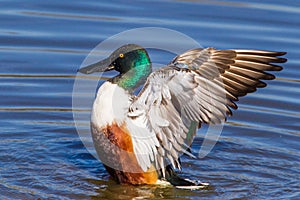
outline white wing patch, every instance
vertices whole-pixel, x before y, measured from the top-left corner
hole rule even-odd
[[[160,76],[162,75],[167,78],[171,78],[162,74],[161,74],[154,77],[150,84],[143,93],[144,95],[139,96],[130,106],[128,115],[135,126],[131,127],[129,124],[128,129],[134,133],[133,139],[134,149],[139,163],[143,169],[147,169],[150,165],[154,163],[158,169],[160,168],[164,169],[165,165],[165,158],[168,158],[174,167],[181,167],[178,161],[179,155],[177,154],[185,151],[181,146],[185,138],[184,132],[183,130],[185,127],[176,109],[171,101],[171,95],[169,87],[165,82],[165,79]]]
[[[156,157],[157,152],[157,148],[159,145],[159,143],[153,131],[151,131],[147,123],[146,116],[143,112],[143,114],[139,113],[137,117],[132,118],[132,116],[127,118],[126,121],[127,128],[131,135],[132,140],[135,154],[138,162],[143,170],[143,171],[147,171],[147,170],[154,161]]]

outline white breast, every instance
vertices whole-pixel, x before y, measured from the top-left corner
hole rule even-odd
[[[93,106],[91,121],[100,128],[113,123],[118,123],[116,124],[120,125],[123,123],[125,118],[127,114],[130,103],[130,95],[122,88],[117,85],[110,82],[105,82],[99,89],[95,100]]]

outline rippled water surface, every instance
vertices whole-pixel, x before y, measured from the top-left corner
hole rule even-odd
[[[239,0],[225,1],[218,0],[180,1],[133,1],[129,3],[122,1],[98,1],[94,0],[80,1],[39,1],[3,0],[0,9],[0,105],[0,199],[35,199],[39,198],[68,199],[131,199],[135,197],[161,199],[300,199],[300,129],[299,125],[300,117],[300,5],[299,1],[288,0],[246,1]],[[87,151],[78,136],[73,119],[72,106],[72,94],[76,71],[90,51],[100,42],[115,34],[130,29],[148,26],[170,28],[188,35],[205,47],[211,46],[222,49],[231,48],[248,48],[286,51],[289,60],[284,66],[284,70],[278,73],[276,81],[270,81],[268,87],[241,99],[238,104],[239,108],[225,125],[220,139],[210,154],[202,159],[183,158],[183,169],[182,176],[211,183],[211,188],[193,191],[176,189],[171,187],[137,186],[121,186],[110,180],[102,164]],[[153,62],[168,63],[172,57],[153,51]],[[196,152],[200,147],[204,133],[200,130],[193,147]],[[89,121],[82,121],[80,127],[89,130]],[[75,110],[88,116],[90,112],[88,108]],[[166,38],[156,38],[162,41]]]

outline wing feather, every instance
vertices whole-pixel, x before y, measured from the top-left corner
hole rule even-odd
[[[175,168],[180,168],[179,156],[183,153],[189,153],[185,150],[191,143],[196,132],[195,123],[199,126],[203,123],[211,123],[215,124],[224,122],[227,116],[232,114],[232,109],[237,109],[235,102],[238,98],[254,91],[258,88],[267,86],[262,80],[270,80],[275,78],[275,76],[265,71],[280,71],[282,67],[271,63],[283,63],[287,59],[278,57],[284,55],[284,52],[277,52],[254,50],[217,50],[213,48],[207,48],[205,49],[194,49],[177,56],[165,67],[153,73],[149,76],[145,85],[139,94],[133,101],[129,109],[128,115],[133,124],[138,124],[146,129],[139,129],[145,131],[144,135],[152,135],[146,140],[142,140],[138,138],[133,140],[137,156],[142,155],[138,160],[143,169],[147,169],[153,163],[162,170],[163,177],[165,175],[164,166],[170,164]],[[152,141],[147,143],[147,140]]]

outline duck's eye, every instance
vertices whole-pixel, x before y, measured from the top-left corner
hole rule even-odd
[[[122,58],[124,57],[124,54],[121,53],[120,55],[119,53],[119,57]]]

